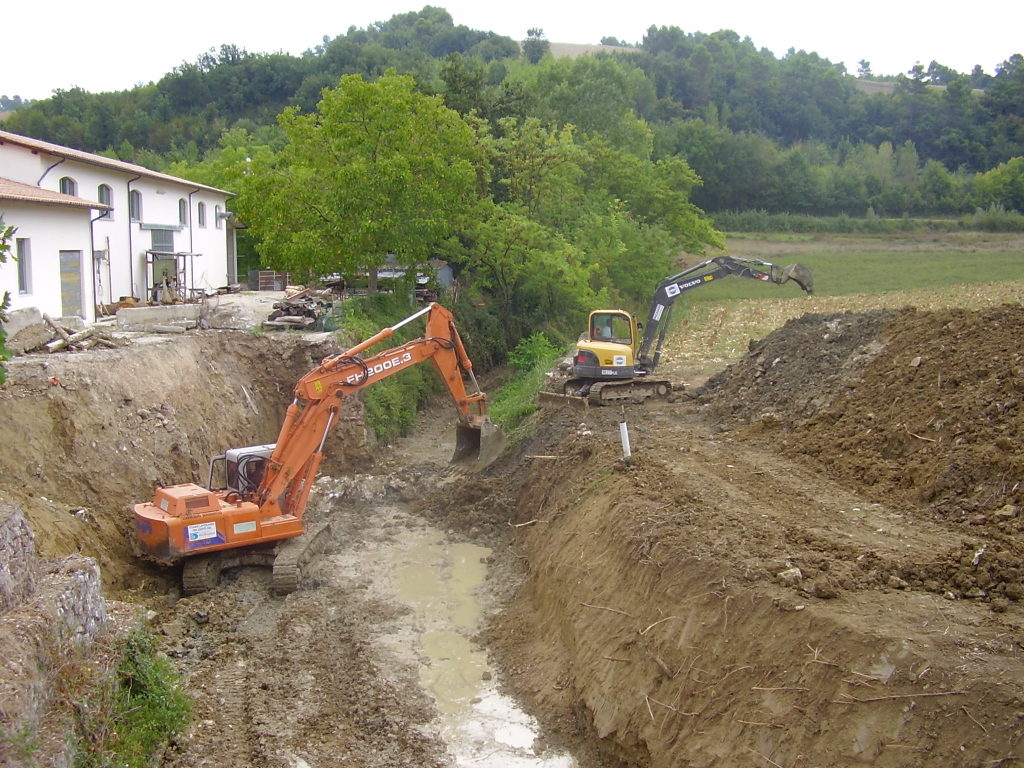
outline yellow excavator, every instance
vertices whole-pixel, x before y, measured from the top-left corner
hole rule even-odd
[[[580,336],[572,357],[572,375],[563,385],[563,393],[541,393],[542,402],[565,402],[566,398],[588,405],[637,403],[652,397],[666,397],[671,392],[672,382],[652,376],[658,365],[674,302],[683,293],[731,276],[747,277],[780,285],[792,280],[807,294],[813,293],[813,278],[810,269],[800,263],[779,267],[767,261],[728,256],[718,256],[686,269],[661,281],[654,292],[645,325],[632,312],[620,309],[602,309],[591,312],[589,330]]]

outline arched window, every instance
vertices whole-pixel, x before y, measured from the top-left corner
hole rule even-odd
[[[64,176],[59,181],[59,191],[64,194],[75,196],[78,194],[77,183],[71,176]]]
[[[206,204],[203,202],[199,202],[197,205],[197,213],[198,225],[201,229],[206,227]]]
[[[178,202],[179,224],[183,227],[188,226],[188,206],[187,202],[184,198],[180,198]]]
[[[221,229],[223,220],[221,209],[221,205],[215,205],[215,226],[217,229]]]
[[[100,184],[97,189],[97,199],[99,203],[107,205],[112,205],[113,198],[112,189],[111,187],[105,184]],[[105,218],[112,219],[113,210],[105,211],[100,215]]]
[[[131,221],[141,221],[142,215],[142,198],[141,193],[137,190],[131,190],[129,197],[129,201],[130,217]]]

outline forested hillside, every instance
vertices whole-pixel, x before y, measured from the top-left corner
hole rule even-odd
[[[180,66],[155,83],[120,92],[93,94],[74,88],[15,111],[4,126],[13,132],[161,167],[173,161],[199,161],[233,127],[257,134],[289,106],[312,113],[324,88],[336,86],[341,75],[358,74],[373,80],[389,69],[412,76],[420,93],[441,95],[450,108],[491,120],[537,118],[551,125],[573,124],[580,133],[602,136],[622,149],[684,158],[704,181],[692,200],[708,211],[740,209],[853,215],[958,214],[995,203],[1021,210],[1021,193],[1008,191],[1004,172],[986,181],[974,177],[1024,155],[1024,57],[1012,51],[993,77],[979,70],[962,75],[935,61],[894,77],[890,92],[865,94],[845,67],[804,51],[791,51],[782,59],[729,31],[688,33],[676,27],[651,27],[637,48],[573,60],[544,58],[543,31],[533,30],[522,57],[517,41],[457,24],[445,10],[429,6],[362,29],[352,28],[298,56],[247,52],[229,43]],[[637,117],[651,129],[638,132],[628,124]]]
[[[446,10],[429,6],[332,38],[299,56],[248,52],[227,44],[175,69],[157,82],[122,92],[94,94],[72,89],[15,110],[4,129],[142,164],[239,193],[232,205],[248,226],[240,251],[265,266],[320,275],[378,266],[388,252],[409,265],[437,255],[473,279],[465,283],[486,296],[492,313],[478,328],[494,349],[507,349],[531,332],[605,301],[640,302],[683,252],[699,255],[723,242],[705,213],[725,227],[740,213],[827,216],[858,223],[912,217],[1009,216],[1018,227],[1024,207],[1024,55],[1011,52],[994,76],[957,73],[937,62],[889,78],[889,90],[864,92],[861,80],[813,52],[791,51],[781,58],[728,30],[710,33],[651,27],[640,44],[576,58],[555,58],[540,28],[520,42],[457,24]]]

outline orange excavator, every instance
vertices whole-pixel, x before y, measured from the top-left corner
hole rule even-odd
[[[428,359],[434,364],[458,410],[455,451],[452,462],[482,467],[495,459],[505,443],[500,430],[488,419],[485,393],[481,391],[450,311],[434,303],[344,352],[324,359],[297,383],[276,443],[232,449],[211,460],[208,487],[187,483],[157,488],[152,501],[134,505],[136,541],[140,555],[168,565],[183,561],[183,590],[190,595],[215,586],[223,569],[243,565],[273,566],[273,587],[278,594],[287,594],[298,587],[301,569],[330,538],[326,525],[307,533],[303,513],[321,462],[327,435],[336,422],[343,399],[380,380]],[[397,329],[425,315],[425,336],[366,358],[361,354],[391,336]],[[224,479],[220,487],[215,487],[214,476]],[[465,379],[470,381],[473,391],[468,391]]]

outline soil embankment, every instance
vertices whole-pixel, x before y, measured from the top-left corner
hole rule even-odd
[[[1024,549],[1019,544],[1024,474],[1024,356],[1017,337],[1024,311],[1009,305],[982,310],[899,311],[802,317],[756,343],[742,360],[676,400],[637,408],[538,413],[533,434],[483,473],[460,475],[445,467],[450,411],[444,402],[413,437],[386,451],[369,444],[356,407],[335,437],[310,513],[335,522],[334,541],[302,591],[276,599],[260,571],[240,570],[210,593],[179,599],[166,572],[148,569],[129,554],[127,504],[148,496],[155,483],[205,479],[207,457],[229,446],[272,441],[295,379],[328,351],[296,339],[207,332],[177,337],[166,344],[14,361],[0,400],[1,428],[14,438],[0,453],[4,495],[24,505],[43,555],[80,551],[98,558],[109,596],[133,598],[154,612],[153,623],[197,703],[195,722],[164,758],[167,766],[450,765],[434,716],[438,705],[418,683],[430,659],[407,606],[379,586],[388,578],[359,557],[397,547],[415,518],[437,527],[449,540],[489,547],[490,620],[476,641],[488,650],[501,680],[545,726],[546,743],[572,751],[580,768],[615,765],[646,766],[994,765],[1011,763],[1020,750]],[[620,462],[619,420],[625,416],[633,442],[633,462]]]
[[[988,765],[1014,759],[1020,737],[1022,521],[1024,356],[1017,335],[1024,311],[1017,305],[980,311],[894,312],[800,318],[757,343],[743,360],[709,381],[692,399],[627,411],[635,455],[630,465],[620,462],[617,415],[598,408],[582,416],[551,416],[548,442],[533,450],[512,522],[530,570],[527,587],[488,635],[506,662],[510,678],[563,731],[594,734],[607,754],[631,765]]]

